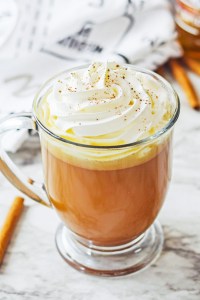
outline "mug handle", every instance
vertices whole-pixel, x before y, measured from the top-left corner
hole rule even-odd
[[[16,113],[18,114],[13,114],[0,120],[0,170],[9,181],[19,190],[25,194],[33,200],[39,203],[48,207],[52,207],[47,195],[44,184],[37,182],[30,178],[27,178],[13,162],[9,157],[3,148],[3,134],[11,130],[32,129],[38,131],[38,128],[36,122],[33,117],[31,113]]]

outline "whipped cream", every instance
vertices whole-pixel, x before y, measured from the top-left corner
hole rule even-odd
[[[77,69],[71,72],[65,74],[55,81],[53,87],[42,100],[39,117],[43,124],[49,129],[56,134],[70,140],[91,145],[116,145],[125,144],[140,140],[155,133],[163,127],[169,120],[171,116],[170,101],[166,91],[160,82],[149,75],[141,72],[134,71],[131,67],[120,65],[114,62],[95,62],[86,69]]]

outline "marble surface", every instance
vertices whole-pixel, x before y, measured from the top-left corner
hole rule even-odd
[[[166,300],[200,300],[200,294],[200,112],[193,111],[178,88],[181,97],[182,108],[180,118],[176,127],[174,141],[173,175],[171,185],[163,208],[159,216],[159,220],[163,226],[165,238],[164,247],[160,258],[148,269],[135,275],[122,278],[99,278],[82,274],[68,266],[57,253],[54,241],[54,234],[59,221],[52,210],[43,207],[26,198],[26,206],[22,217],[16,229],[15,234],[9,247],[3,263],[0,269],[0,300],[32,300],[41,299],[64,300],[68,299],[75,300],[102,300],[119,300],[126,299],[155,300],[159,299]],[[35,178],[42,178],[40,158],[37,141],[33,137],[32,140],[25,144],[22,150],[12,156],[26,174]],[[13,198],[20,193],[0,174],[0,225],[2,224],[4,217]]]

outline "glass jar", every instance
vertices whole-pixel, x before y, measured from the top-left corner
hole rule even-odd
[[[194,56],[194,58],[200,58],[200,5],[200,1],[198,0],[176,0],[176,7],[175,5],[176,12],[175,16],[179,38],[179,40],[181,44],[182,45],[186,55],[191,56],[192,52]]]

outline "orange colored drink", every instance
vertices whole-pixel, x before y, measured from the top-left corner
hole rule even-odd
[[[103,162],[100,169],[95,169],[89,164],[90,168],[82,167],[77,164],[72,164],[67,156],[61,159],[43,145],[43,156],[45,180],[50,200],[66,226],[75,233],[97,245],[116,245],[128,242],[142,233],[152,224],[161,208],[166,192],[170,175],[170,165],[171,157],[170,153],[171,145],[171,140],[169,137],[166,143],[154,151],[153,156],[138,164],[130,159],[126,162],[126,158],[123,158],[117,169],[116,165],[109,164],[109,171]],[[134,164],[127,168],[127,164]]]

